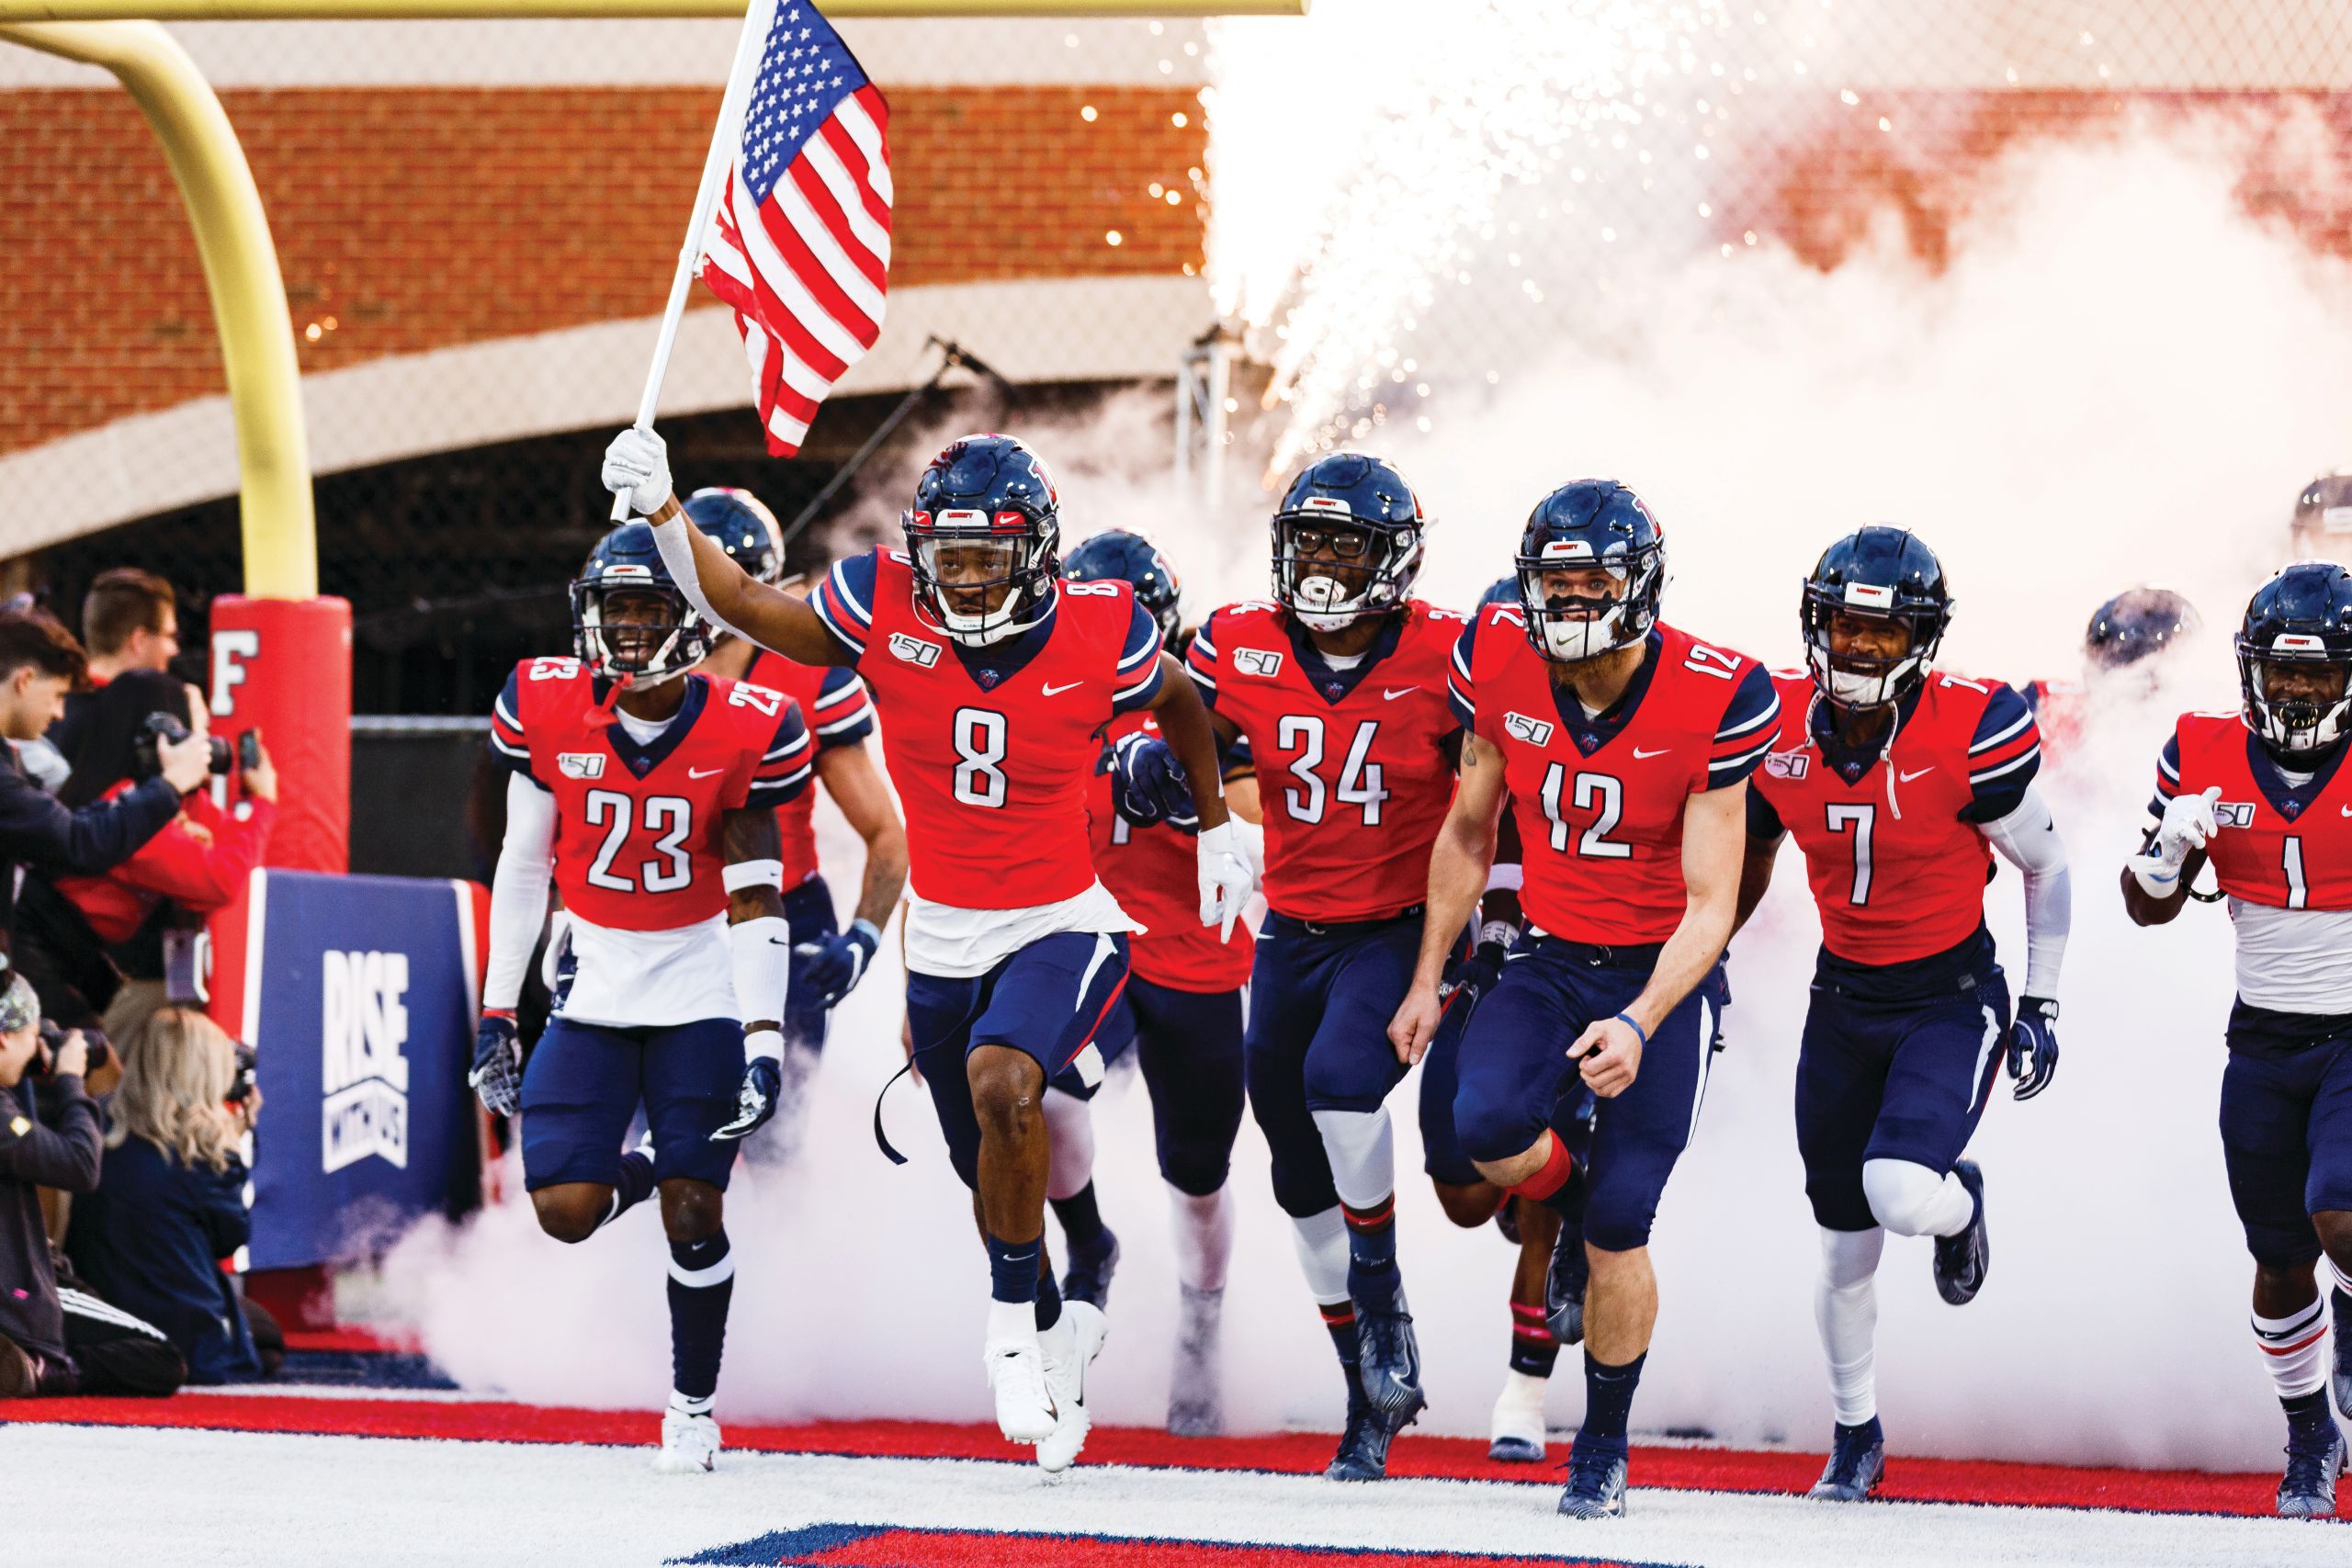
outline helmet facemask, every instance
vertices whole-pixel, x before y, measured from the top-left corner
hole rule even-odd
[[[1894,705],[1908,696],[1922,682],[1939,644],[1945,616],[1916,609],[1895,609],[1894,589],[1853,582],[1840,592],[1807,586],[1801,610],[1809,668],[1815,686],[1832,704],[1848,709],[1869,710]],[[1838,652],[1833,642],[1836,625],[1840,616],[1902,628],[1905,635],[1900,652],[1874,654],[1853,650]]]
[[[1419,564],[1422,540],[1419,527],[1374,527],[1347,518],[1309,512],[1277,515],[1272,521],[1273,598],[1309,629],[1329,633],[1342,630],[1366,615],[1386,614],[1402,604]]]
[[[1540,556],[1519,556],[1516,560],[1520,599],[1530,640],[1541,656],[1555,662],[1574,663],[1597,658],[1644,639],[1654,625],[1663,587],[1663,548],[1655,545],[1633,549],[1614,543],[1597,558],[1582,540],[1554,540]],[[1602,574],[1611,592],[1582,592],[1560,579],[1563,574]]]
[[[2279,635],[2268,649],[2257,649],[2241,637],[2237,648],[2246,724],[2273,751],[2283,755],[2317,757],[2334,748],[2346,734],[2347,716],[2352,716],[2352,655],[2328,649],[2324,639],[2315,636]],[[2284,676],[2295,689],[2276,696],[2271,694],[2271,681]]]
[[[906,525],[917,606],[950,638],[966,647],[987,647],[1017,635],[1036,623],[1051,602],[1057,568],[1057,525],[1050,520],[1033,525],[1019,513],[1009,514],[1028,527],[1020,532],[926,527],[911,513]]]
[[[576,654],[594,675],[623,682],[639,691],[684,674],[709,654],[712,644],[710,629],[674,585],[623,575],[638,569],[624,567],[597,579],[574,582],[572,589]]]

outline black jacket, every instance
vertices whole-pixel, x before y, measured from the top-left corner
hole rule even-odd
[[[14,924],[18,863],[43,871],[96,875],[118,866],[175,818],[181,807],[182,795],[160,774],[115,797],[70,811],[26,778],[11,747],[0,746],[6,765],[0,765],[0,867],[8,873],[0,878],[0,948],[4,948]]]
[[[133,1135],[105,1154],[105,1171],[96,1192],[76,1201],[66,1247],[74,1267],[107,1303],[160,1327],[186,1359],[192,1383],[217,1383],[254,1379],[262,1371],[246,1319],[229,1278],[216,1264],[249,1241],[250,1221],[243,1195],[247,1168],[233,1159],[225,1172],[187,1166],[143,1138]]]
[[[62,1358],[66,1350],[52,1265],[36,1189],[44,1186],[86,1194],[97,1188],[102,1150],[100,1118],[79,1077],[59,1076],[48,1084],[37,1109],[34,1086],[28,1081],[13,1089],[0,1089],[0,1335],[40,1355]]]

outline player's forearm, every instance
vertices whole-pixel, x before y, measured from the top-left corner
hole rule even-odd
[[[723,877],[729,898],[729,942],[738,1011],[744,1031],[746,1056],[780,1055],[789,932],[781,896],[781,836],[773,809],[746,807],[729,810],[722,829],[726,863]]]
[[[887,826],[865,839],[866,855],[855,919],[868,921],[877,931],[883,930],[903,896],[909,863],[907,841],[903,828],[894,818]]]
[[[552,795],[518,775],[509,780],[506,829],[492,877],[489,928],[489,949],[481,1000],[484,1009],[512,1010],[517,1004],[530,958],[546,922],[549,898],[556,810]]]
[[[1202,830],[1223,826],[1229,815],[1224,795],[1216,738],[1207,710],[1182,670],[1172,670],[1165,680],[1160,699],[1152,705],[1162,733],[1185,772]]]
[[[1777,857],[1785,835],[1780,835],[1768,840],[1749,839],[1745,849],[1732,933],[1735,937],[1748,921],[1768,891]]]
[[[2028,952],[2024,995],[2055,999],[2071,920],[2071,881],[2064,843],[2047,807],[2036,790],[2029,788],[2019,805],[2009,814],[1983,827],[1987,840],[2019,870],[2024,884]]]
[[[1654,1036],[1666,1019],[1720,961],[1732,931],[1736,908],[1736,886],[1728,883],[1703,900],[1693,897],[1676,929],[1662,948],[1648,984],[1625,1011],[1647,1036]]]
[[[1450,813],[1432,847],[1423,931],[1414,980],[1417,986],[1434,987],[1441,981],[1446,959],[1484,894],[1493,852],[1491,833],[1456,811]]]

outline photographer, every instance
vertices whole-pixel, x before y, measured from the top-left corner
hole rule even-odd
[[[175,593],[168,581],[143,570],[126,567],[104,570],[93,582],[84,600],[82,634],[88,659],[86,688],[69,696],[62,715],[51,728],[48,737],[70,766],[80,767],[98,695],[117,678],[130,671],[165,671],[181,650]]]
[[[24,775],[11,747],[0,760],[0,949],[8,944],[16,923],[16,863],[64,873],[99,874],[122,862],[178,816],[183,796],[201,786],[207,776],[211,749],[194,737],[158,746],[158,775],[112,798],[73,810],[43,793]],[[80,647],[61,626],[39,613],[0,614],[0,738],[22,741],[39,738],[58,716],[67,692],[83,680],[87,666]]]
[[[60,1036],[51,1048],[41,1039],[40,998],[20,975],[11,975],[0,989],[0,1399],[70,1393],[159,1394],[173,1392],[185,1378],[183,1359],[154,1327],[78,1291],[61,1293],[36,1190],[47,1186],[86,1195],[100,1184],[101,1138],[98,1111],[83,1089],[89,1050],[79,1032]]]
[[[261,1108],[261,1094],[236,1042],[195,1009],[167,1006],[156,1011],[123,1043],[124,1077],[112,1102],[104,1170],[94,1194],[78,1201],[66,1249],[74,1266],[110,1303],[159,1326],[187,1361],[189,1382],[210,1383],[251,1381],[265,1374],[252,1327],[231,1280],[217,1265],[248,1241],[249,1216],[243,1196],[248,1170],[238,1150]]]
[[[180,814],[118,866],[99,875],[51,875],[26,882],[18,924],[18,962],[40,988],[53,1020],[77,1027],[102,1021],[110,1034],[122,1038],[167,997],[165,951],[201,928],[203,918],[233,901],[266,852],[277,795],[277,776],[255,734],[249,742],[252,765],[241,771],[245,800],[234,813],[221,810],[203,790],[187,797]],[[234,765],[227,744],[210,739],[206,708],[194,690],[162,673],[140,671],[120,675],[102,693],[79,768],[62,797],[65,804],[124,798],[160,771],[162,746],[179,735],[206,747],[215,773]],[[190,1000],[196,994],[191,976],[169,999]]]

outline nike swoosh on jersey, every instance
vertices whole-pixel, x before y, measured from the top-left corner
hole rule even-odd
[[[1384,688],[1383,692],[1384,699],[1391,701],[1422,690],[1418,686],[1409,686],[1406,688],[1394,690]]]
[[[1043,686],[1042,694],[1046,696],[1050,696],[1072,690],[1083,684],[1083,682],[1071,682],[1058,685],[1047,683]]]
[[[1647,750],[1635,747],[1631,753],[1634,760],[1645,760],[1668,754],[1671,749],[1662,749]]]
[[[698,769],[690,767],[688,771],[689,779],[700,779],[717,775],[727,771],[724,767],[717,768]]]
[[[1931,766],[1921,770],[1898,772],[1898,783],[1907,783],[1937,771]]]
[[[2352,805],[2347,805],[2340,807],[2342,815],[2346,817],[2352,817]]]

